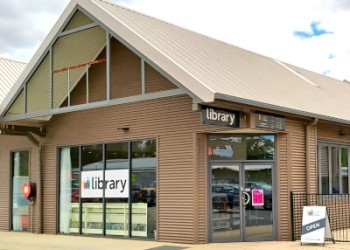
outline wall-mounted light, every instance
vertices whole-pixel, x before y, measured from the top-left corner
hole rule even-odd
[[[117,130],[122,130],[126,132],[129,131],[129,127],[119,127],[121,128],[117,128]]]
[[[340,136],[342,136],[346,135],[346,132],[344,130],[340,130],[339,133]]]

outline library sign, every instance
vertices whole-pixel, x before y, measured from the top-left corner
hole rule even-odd
[[[238,111],[227,110],[212,108],[214,107],[203,107],[202,110],[202,124],[213,125],[225,127],[228,127],[239,128],[240,124],[240,112]]]
[[[103,179],[103,170],[93,171],[81,171],[81,198],[103,198],[103,189],[105,192],[105,198],[128,198],[129,194],[129,169],[121,169],[119,170],[105,170],[105,179]]]

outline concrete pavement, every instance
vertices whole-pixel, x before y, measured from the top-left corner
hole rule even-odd
[[[217,249],[224,250],[228,249],[233,250],[323,250],[327,249],[348,250],[350,249],[350,243],[338,243],[334,244],[330,242],[326,242],[325,247],[321,245],[312,245],[310,244],[301,246],[299,242],[274,241],[272,242],[251,242],[229,243],[215,243],[196,245],[180,244],[143,240],[125,239],[94,237],[75,236],[57,235],[37,234],[14,232],[0,232],[0,250],[57,250],[85,250],[89,249],[104,250],[113,250],[117,249],[126,250],[180,250],[184,249],[189,250],[210,250]]]

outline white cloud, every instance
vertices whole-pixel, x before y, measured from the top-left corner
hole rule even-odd
[[[18,60],[21,61],[28,61],[42,42],[70,0],[52,0],[48,1],[44,0],[32,0],[30,1],[14,0],[9,1],[5,0],[0,0],[0,56]]]

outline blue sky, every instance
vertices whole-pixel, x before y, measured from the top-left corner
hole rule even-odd
[[[350,79],[350,30],[347,26],[350,22],[350,0],[295,0],[291,1],[271,0],[134,0],[107,0],[109,1],[175,24],[245,49],[339,79]],[[0,0],[0,57],[8,58],[28,62],[68,4],[70,0],[33,0],[29,1],[17,0]]]
[[[294,31],[293,34],[297,37],[301,38],[302,39],[310,39],[314,37],[330,34],[328,35],[332,35],[333,33],[332,31],[328,31],[320,27],[320,21],[312,21],[310,25],[311,30],[309,31]],[[333,57],[334,59],[334,54]]]

